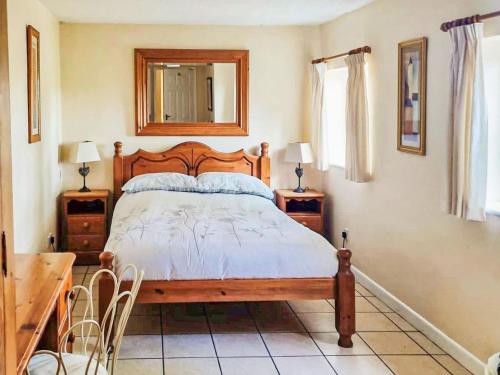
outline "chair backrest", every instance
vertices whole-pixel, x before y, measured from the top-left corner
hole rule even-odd
[[[113,375],[121,344],[122,338],[133,306],[143,279],[144,271],[139,272],[135,266],[128,264],[120,273],[118,277],[111,271],[106,269],[102,269],[96,272],[90,280],[88,289],[82,286],[73,287],[72,292],[76,293],[78,290],[85,295],[87,300],[84,308],[83,319],[95,320],[93,297],[94,286],[103,274],[107,273],[114,282],[113,296],[107,308],[102,322],[100,322],[100,340],[103,348],[99,357],[100,361],[103,365],[108,364],[108,373]],[[84,331],[83,328],[80,332],[83,354],[88,355],[88,351],[87,346],[91,340],[92,334],[91,330]],[[125,290],[120,292],[121,285],[125,278],[132,283],[130,290]],[[68,297],[68,319],[70,319],[70,308],[72,303],[71,294]],[[118,312],[118,304],[124,305],[120,315]],[[110,345],[111,343],[113,348],[112,352],[109,352]],[[112,343],[110,341],[112,335],[114,337]],[[115,329],[114,336],[112,334]]]
[[[68,343],[70,336],[74,334],[74,332],[80,330],[80,332],[92,332],[95,328],[96,338],[95,342],[91,344],[89,339],[85,342],[82,341],[83,354],[88,357],[85,373],[86,375],[97,374],[99,369],[99,362],[105,367],[105,366],[100,360],[104,351],[104,347],[102,343],[101,327],[100,327],[99,323],[94,320],[84,319],[70,326],[61,339],[59,350],[59,358],[65,374],[67,373],[63,354],[66,353]],[[89,352],[89,345],[91,349]]]
[[[88,288],[80,285],[73,287],[67,297],[67,316],[69,328],[62,337],[58,353],[44,350],[35,352],[32,357],[41,355],[50,356],[56,361],[55,375],[59,375],[62,369],[64,375],[69,375],[63,359],[67,354],[68,342],[81,339],[81,354],[89,358],[86,366],[85,375],[98,374],[99,364],[108,369],[108,374],[113,375],[126,325],[143,279],[144,271],[139,272],[135,266],[127,265],[117,277],[112,271],[105,269],[100,270],[94,274],[90,281]],[[94,304],[93,295],[94,285],[104,273],[108,273],[114,283],[114,290],[112,299],[106,310],[103,320],[100,325],[96,320],[94,310]],[[74,296],[78,294],[78,301],[84,301],[81,297],[85,297],[85,305],[81,321],[72,324],[72,310],[75,303]],[[125,278],[132,282],[130,290],[120,291],[121,285]],[[116,332],[112,343],[113,351],[108,353],[108,349],[114,328]],[[125,304],[121,314],[118,313],[118,303]]]
[[[85,302],[85,306],[82,313],[81,321],[97,321],[97,320],[94,314],[94,302],[92,294],[92,289],[88,289],[84,286],[78,285],[72,287],[67,297],[67,318],[69,327],[73,327],[72,318],[72,313],[74,301],[74,296],[78,295],[78,301]],[[81,348],[82,354],[88,356],[88,346],[91,341],[91,337],[98,336],[95,331],[95,327],[89,323],[88,328],[84,325],[78,326],[79,330],[68,330],[72,333],[63,341],[64,345],[60,346],[63,353],[67,352],[68,343],[69,339],[73,342],[80,338],[81,342]],[[99,332],[101,328],[99,324]]]
[[[58,353],[47,350],[40,350],[35,352],[32,356],[27,371],[28,375],[30,374],[30,371],[48,373],[55,375],[59,375],[61,372],[65,375],[71,375],[68,371],[67,365],[64,358],[68,359],[66,350],[70,336],[76,331],[81,330],[81,332],[90,331],[95,329],[96,334],[96,339],[93,344],[86,343],[85,345],[87,350],[91,345],[91,349],[84,354],[89,359],[80,364],[85,364],[86,361],[85,371],[85,375],[98,374],[100,361],[97,359],[101,357],[103,347],[101,337],[102,337],[99,324],[93,320],[82,320],[70,326],[61,339],[59,347]]]

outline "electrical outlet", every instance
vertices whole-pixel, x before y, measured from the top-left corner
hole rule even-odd
[[[49,233],[47,238],[48,242],[48,246],[51,247],[54,245],[55,241],[55,237],[53,233]]]
[[[346,240],[348,240],[349,230],[348,228],[344,228],[342,231],[342,238]]]

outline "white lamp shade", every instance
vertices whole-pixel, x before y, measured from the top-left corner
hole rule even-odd
[[[100,157],[95,143],[91,141],[85,141],[72,145],[69,156],[69,161],[73,163],[78,163],[89,162],[100,161]]]
[[[295,143],[289,143],[286,150],[285,161],[288,162],[300,163],[304,164],[313,163],[314,159],[311,146],[309,143],[302,143],[299,142]]]

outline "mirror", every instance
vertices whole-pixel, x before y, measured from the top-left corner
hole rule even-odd
[[[150,62],[147,67],[148,77],[147,86],[148,90],[147,94],[148,122],[163,123],[192,123],[196,122],[223,123],[236,123],[236,63],[230,63],[162,63]]]
[[[137,135],[248,135],[247,117],[248,113],[248,51],[230,50],[136,50],[136,73]]]

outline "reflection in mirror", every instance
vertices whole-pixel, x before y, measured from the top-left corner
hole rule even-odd
[[[236,63],[183,63],[147,62],[147,98],[148,122],[155,123],[193,123],[197,122],[216,123],[236,123]]]

